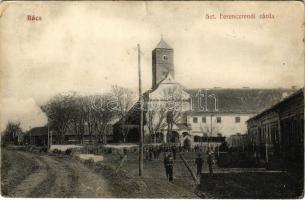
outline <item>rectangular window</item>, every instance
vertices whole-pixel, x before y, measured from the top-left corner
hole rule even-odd
[[[217,123],[221,123],[221,117],[217,117],[217,119],[216,117]]]
[[[197,123],[198,122],[198,118],[197,117],[193,117],[193,123]]]
[[[202,123],[206,123],[206,117],[202,117]]]
[[[235,121],[236,123],[240,123],[240,117],[235,117]]]

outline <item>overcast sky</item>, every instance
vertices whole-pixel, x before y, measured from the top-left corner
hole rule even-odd
[[[136,46],[138,42],[141,46],[142,52],[142,73],[144,88],[151,88],[151,52],[159,41],[162,33],[166,42],[174,48],[174,61],[177,81],[187,88],[208,88],[212,87],[235,88],[245,87],[258,88],[290,87],[294,85],[301,87],[304,79],[302,29],[303,15],[303,4],[299,2],[137,2],[86,2],[6,2],[1,8],[0,29],[1,103],[0,130],[2,130],[8,120],[20,120],[24,129],[44,124],[46,119],[39,109],[37,105],[41,104],[57,93],[74,90],[83,93],[98,93],[108,89],[111,85],[116,84],[137,89],[137,55]],[[272,13],[276,19],[264,20],[205,20],[207,13],[217,15],[221,14],[253,14]],[[41,16],[42,20],[34,22],[27,21],[27,14]]]

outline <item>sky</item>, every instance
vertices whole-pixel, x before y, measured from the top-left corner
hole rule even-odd
[[[76,91],[82,94],[101,93],[115,84],[135,89],[138,87],[137,50],[137,44],[141,45],[141,60],[143,89],[150,89],[152,80],[151,52],[159,42],[162,34],[164,39],[174,50],[175,79],[186,88],[210,88],[214,87],[233,88],[249,87],[254,88],[288,88],[292,86],[302,87],[304,83],[303,24],[303,5],[299,2],[184,2],[89,2],[3,2],[0,9],[0,92],[0,132],[8,121],[20,121],[23,129],[46,124],[46,118],[38,107],[56,94],[69,91]],[[256,14],[256,19],[238,20],[205,19],[207,14],[213,14],[217,17],[221,14],[252,14]],[[27,21],[27,15],[41,16],[41,21]],[[259,14],[274,14],[274,19],[259,19]]]

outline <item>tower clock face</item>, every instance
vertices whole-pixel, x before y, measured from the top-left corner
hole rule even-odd
[[[168,56],[167,55],[163,55],[163,60],[166,60],[164,61],[168,60]]]

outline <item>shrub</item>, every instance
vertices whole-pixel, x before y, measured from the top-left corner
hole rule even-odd
[[[73,149],[70,148],[66,149],[65,154],[67,155],[71,155],[72,154],[72,150]]]
[[[54,149],[52,152],[56,154],[61,154],[62,152],[62,151],[58,149]]]

